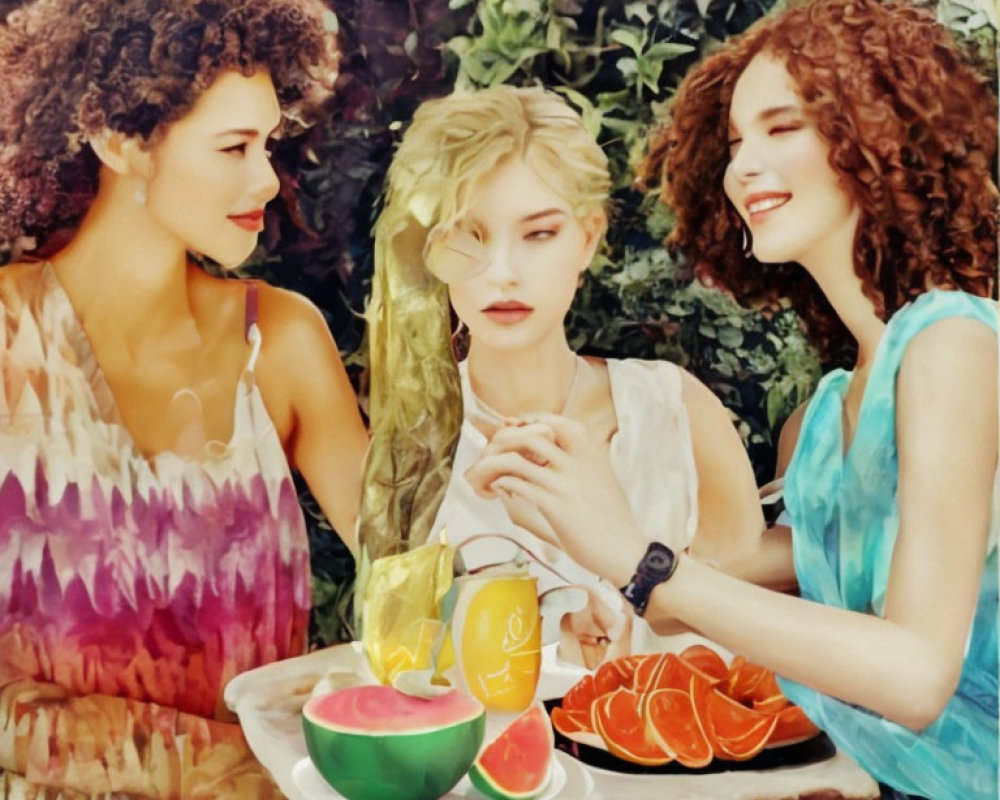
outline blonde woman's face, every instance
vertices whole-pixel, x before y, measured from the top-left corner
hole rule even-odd
[[[470,263],[478,261],[472,277],[449,283],[450,299],[457,315],[468,326],[474,346],[506,351],[531,351],[548,343],[565,341],[563,321],[573,299],[581,273],[589,266],[601,234],[603,218],[599,211],[584,220],[577,219],[567,199],[555,192],[520,158],[512,158],[501,163],[473,186],[469,214],[459,223],[454,245]]]
[[[161,142],[152,150],[152,171],[147,190],[146,209],[161,227],[191,251],[206,255],[226,267],[235,267],[251,254],[262,229],[264,206],[276,195],[280,185],[268,158],[267,139],[280,121],[280,109],[271,79],[265,71],[248,77],[234,71],[221,73],[185,116],[170,126]]]
[[[730,159],[724,178],[724,190],[751,233],[754,255],[764,263],[798,262],[806,266],[822,261],[831,248],[851,248],[859,213],[829,162],[829,148],[805,110],[784,63],[763,52],[754,57],[736,83],[730,107],[729,125]]]

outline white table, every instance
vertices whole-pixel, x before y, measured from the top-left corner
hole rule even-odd
[[[569,786],[554,800],[791,800],[875,800],[880,796],[875,781],[845,754],[838,752],[833,758],[801,766],[758,771],[723,772],[714,774],[641,776],[605,772],[588,767],[562,754],[558,756],[569,777]],[[357,642],[336,646],[253,670],[233,679],[225,689],[226,704],[238,715],[249,745],[290,800],[316,800],[303,794],[291,773],[307,754],[300,723],[300,710],[316,682],[329,673],[346,682],[372,679]],[[582,676],[584,670],[557,663],[554,645],[543,649],[542,672],[537,694],[540,699],[560,696]],[[489,715],[487,736],[496,735],[511,717]]]

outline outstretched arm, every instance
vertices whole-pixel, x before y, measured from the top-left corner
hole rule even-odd
[[[777,588],[788,588],[795,585],[794,569],[792,565],[790,543],[787,532],[766,532],[756,484],[749,459],[727,411],[715,395],[695,377],[685,372],[683,376],[683,399],[688,418],[698,480],[698,528],[690,549],[692,555],[730,574]]]
[[[260,298],[260,322],[263,344],[258,370],[258,378],[267,408],[275,424],[291,465],[300,471],[330,522],[354,554],[357,549],[355,526],[360,502],[363,458],[368,444],[368,438],[358,409],[356,397],[333,339],[322,316],[312,303],[300,295],[268,286],[262,286]]]
[[[989,521],[992,484],[997,464],[997,348],[995,335],[977,322],[950,319],[932,326],[911,341],[897,381],[900,526],[890,571],[884,617],[829,607],[754,586],[682,555],[676,574],[653,592],[647,617],[653,625],[676,617],[723,646],[792,679],[918,730],[933,721],[953,694],[960,672],[981,578]],[[629,579],[646,546],[645,536],[633,525],[619,527],[612,547],[561,489],[562,451],[573,452],[580,432],[551,420],[556,436],[543,467],[526,459],[507,459],[493,489],[529,499],[546,517],[564,549],[580,563],[621,586]]]

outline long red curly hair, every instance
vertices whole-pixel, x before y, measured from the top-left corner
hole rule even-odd
[[[760,22],[692,69],[676,93],[666,122],[652,133],[638,179],[643,186],[658,186],[661,200],[675,210],[677,222],[666,243],[683,251],[698,274],[731,291],[740,300],[760,304],[788,296],[806,321],[812,338],[825,353],[846,340],[846,331],[817,285],[794,264],[747,264],[740,220],[723,192],[723,176],[728,163],[728,113],[734,85],[752,58],[763,51],[783,61],[821,138],[830,145],[829,162],[861,212],[854,244],[854,268],[881,318],[887,319],[903,304],[932,287],[953,288],[988,297],[996,291],[998,191],[994,181],[997,138],[997,101],[988,81],[929,11],[907,3],[872,0],[808,0]]]

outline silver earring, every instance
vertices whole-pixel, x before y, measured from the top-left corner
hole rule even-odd
[[[145,207],[147,200],[147,190],[145,181],[141,181],[137,185],[134,192],[134,199],[137,205],[141,207]]]
[[[740,226],[742,233],[742,252],[745,258],[751,258],[753,255],[753,243],[747,227],[743,222]]]

